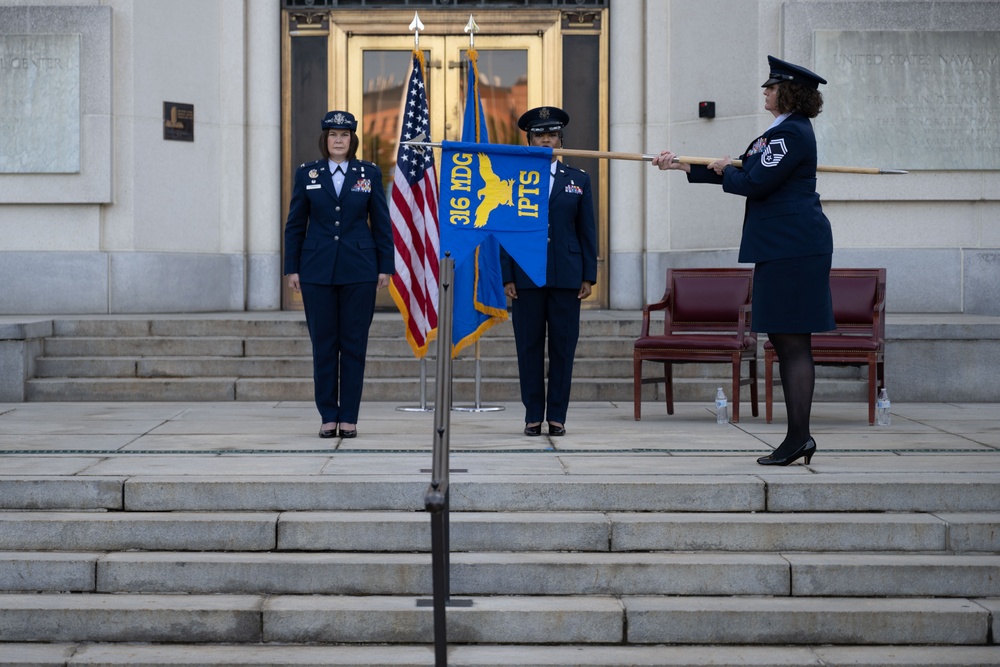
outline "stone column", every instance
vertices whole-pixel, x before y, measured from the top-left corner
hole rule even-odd
[[[281,98],[280,75],[280,14],[272,3],[258,0],[247,0],[246,32],[248,44],[246,66],[247,98],[246,143],[247,212],[246,216],[247,310],[275,310],[281,307],[281,217],[280,102]]]
[[[643,243],[645,223],[644,172],[650,168],[647,163],[619,161],[612,161],[610,166],[609,235],[609,304],[611,309],[638,309],[645,303],[643,260]],[[638,0],[631,5],[632,11],[615,13],[610,25],[610,78],[614,83],[610,101],[610,148],[614,151],[643,153],[646,149],[645,118],[645,53],[646,15],[650,8],[662,3]]]

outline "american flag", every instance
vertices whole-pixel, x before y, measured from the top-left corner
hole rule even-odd
[[[439,258],[438,193],[433,154],[429,149],[419,150],[401,143],[423,133],[425,141],[430,141],[429,113],[425,88],[423,52],[414,51],[412,68],[400,123],[401,135],[389,208],[394,229],[395,251],[395,273],[390,284],[390,292],[404,320],[407,338],[417,358],[423,358],[437,333]]]

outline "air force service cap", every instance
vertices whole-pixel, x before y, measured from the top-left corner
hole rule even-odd
[[[768,60],[770,70],[768,79],[761,87],[766,87],[778,83],[788,81],[796,83],[809,88],[818,89],[819,84],[827,84],[826,80],[808,69],[779,59],[769,55]]]
[[[357,125],[357,121],[351,113],[344,111],[330,111],[325,115],[320,128],[324,130],[331,129],[347,129],[352,131],[356,131]]]
[[[569,117],[567,113],[558,107],[550,106],[542,106],[527,111],[518,119],[518,127],[523,131],[530,133],[543,133],[561,131],[569,122]]]

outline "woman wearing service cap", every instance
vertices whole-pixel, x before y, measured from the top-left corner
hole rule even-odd
[[[380,169],[373,163],[355,159],[359,143],[354,115],[344,111],[329,111],[322,121],[319,147],[323,159],[301,165],[296,171],[285,232],[284,272],[292,289],[301,293],[313,351],[315,401],[322,420],[319,438],[356,438],[369,330],[374,312],[376,291],[387,286],[395,268],[393,234]]]
[[[758,464],[786,466],[801,458],[808,464],[817,448],[810,432],[810,416],[815,380],[815,369],[811,349],[811,333],[835,329],[829,280],[833,248],[831,225],[823,213],[816,189],[817,147],[810,119],[819,115],[824,100],[817,87],[827,81],[805,68],[768,56],[770,75],[763,85],[764,108],[776,118],[769,128],[749,145],[742,158],[742,167],[733,167],[729,156],[718,159],[705,167],[674,162],[675,154],[665,150],[652,162],[662,170],[677,169],[688,172],[688,182],[721,184],[724,191],[747,197],[739,262],[754,262],[752,331],[766,332],[778,356],[788,424],[786,437],[772,454],[757,459]]]
[[[541,436],[541,422],[547,420],[549,436],[563,436],[572,380],[572,370],[578,338],[581,302],[591,294],[597,272],[597,239],[589,177],[586,173],[563,164],[553,156],[549,186],[548,240],[546,283],[537,286],[507,253],[501,249],[501,266],[505,292],[512,300],[512,312],[522,401],[526,410],[524,433],[529,436]],[[529,110],[519,118],[518,127],[526,133],[529,146],[562,148],[563,129],[569,122],[568,113],[556,107],[546,106]],[[544,362],[546,329],[548,333],[549,376],[546,396]]]

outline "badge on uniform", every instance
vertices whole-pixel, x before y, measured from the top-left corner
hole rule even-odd
[[[311,169],[308,173],[309,178],[314,179],[318,177],[318,171],[315,169]]]
[[[308,190],[321,188],[323,186],[320,184],[308,184],[310,185],[306,185],[306,189]]]
[[[571,180],[571,183],[565,186],[564,191],[570,194],[581,195],[583,194],[583,190],[573,182]]]
[[[759,137],[753,144],[751,148],[747,151],[746,156],[747,157],[760,153],[764,150],[767,145],[768,141],[765,137]]]
[[[788,152],[783,139],[779,139],[770,142],[764,150],[761,159],[761,164],[765,167],[770,167],[777,166],[783,158]]]
[[[358,179],[352,187],[350,192],[354,192],[371,193],[371,180],[366,178],[362,179]]]

